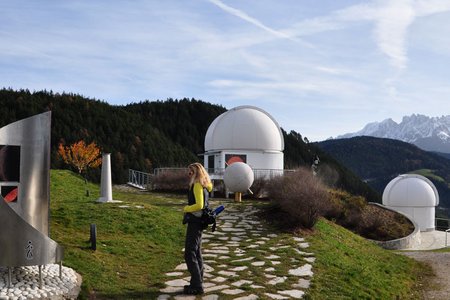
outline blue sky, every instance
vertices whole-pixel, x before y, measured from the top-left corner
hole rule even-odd
[[[229,108],[241,105],[254,105],[264,109],[274,116],[286,131],[294,130],[314,141],[359,130],[367,123],[391,118],[400,123],[402,116],[418,113],[433,116],[450,115],[450,0],[379,0],[374,1],[296,0],[166,0],[162,1],[144,0],[49,1],[0,0],[0,86],[16,89],[47,90],[76,93],[117,105],[148,100],[164,100],[168,98],[194,98]]]

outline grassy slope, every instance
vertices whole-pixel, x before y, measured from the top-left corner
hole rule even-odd
[[[65,260],[63,264],[73,268],[83,276],[83,295],[94,293],[101,298],[143,298],[152,299],[161,286],[161,277],[165,272],[173,270],[173,266],[184,261],[181,251],[184,241],[184,229],[181,223],[180,206],[172,205],[157,205],[168,201],[154,197],[150,203],[146,195],[114,192],[114,199],[123,200],[121,204],[100,204],[95,202],[99,195],[99,187],[94,185],[89,185],[91,197],[85,197],[85,186],[83,180],[68,171],[51,170],[51,237],[65,247]],[[90,250],[89,235],[90,223],[95,223],[97,227],[97,251]],[[119,208],[119,205],[130,205],[132,208]],[[135,205],[144,206],[142,210]]]
[[[73,268],[83,276],[82,298],[87,298],[89,294],[95,294],[97,299],[156,299],[159,288],[163,287],[164,273],[173,271],[174,267],[183,261],[182,253],[184,234],[180,211],[185,197],[142,193],[121,193],[114,190],[114,199],[123,200],[121,204],[102,204],[94,203],[99,194],[97,185],[89,185],[91,197],[85,197],[85,185],[81,178],[68,171],[52,170],[51,177],[51,237],[63,245],[66,251],[64,264]],[[413,298],[411,294],[420,272],[430,271],[412,260],[384,250],[340,227],[325,221],[319,221],[316,232],[308,237],[311,247],[317,258],[314,268],[313,284],[308,293],[307,299],[391,299],[398,295],[402,298],[409,299]],[[89,250],[89,223],[96,223],[98,228],[97,251]],[[123,204],[130,205],[132,208],[118,208]],[[144,206],[144,209],[137,209],[135,205]]]
[[[315,266],[316,270],[313,281],[313,285],[309,295],[310,299],[421,299],[418,288],[423,276],[432,276],[432,270],[427,266],[419,263],[404,256],[385,250],[337,225],[322,219],[316,226],[316,232],[310,236],[311,251],[315,253],[317,258]]]

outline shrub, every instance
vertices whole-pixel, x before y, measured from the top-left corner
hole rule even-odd
[[[291,173],[287,173],[282,176],[272,179],[268,184],[267,188],[269,197],[279,209],[286,213],[286,218],[283,223],[286,226],[292,229],[299,227],[308,229],[312,228],[326,209],[329,195],[325,187],[318,178],[314,177],[312,173],[309,169],[302,168]]]
[[[327,164],[320,164],[317,171],[317,175],[324,184],[330,188],[335,187],[339,179],[339,173],[334,168]]]
[[[353,195],[341,190],[330,190],[330,209],[326,212],[325,217],[350,230],[366,238],[377,240],[390,240],[406,236],[411,233],[413,229],[413,225],[402,215],[382,208],[375,205],[369,205],[363,197]]]
[[[266,196],[266,190],[268,182],[268,179],[264,178],[265,177],[261,177],[255,179],[250,189],[251,190],[253,194],[249,197],[253,198],[258,199],[262,198]]]
[[[334,221],[339,224],[349,229],[353,229],[359,226],[362,221],[361,216],[362,212],[367,204],[366,200],[362,197],[353,195],[341,190],[330,190],[330,205],[324,216],[329,219]]]
[[[154,176],[151,185],[153,190],[163,191],[178,192],[187,190],[189,185],[189,179],[187,175],[187,169],[168,169],[170,170],[165,170],[161,172]]]

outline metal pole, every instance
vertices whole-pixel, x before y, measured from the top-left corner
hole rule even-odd
[[[8,267],[8,288],[11,288],[12,278],[12,274],[11,267]]]
[[[59,278],[62,279],[62,259],[59,263]]]
[[[42,289],[42,282],[43,284],[42,275],[42,265],[39,265],[39,288]]]

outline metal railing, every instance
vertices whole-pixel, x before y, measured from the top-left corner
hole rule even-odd
[[[147,188],[151,181],[151,178],[155,175],[148,173],[135,170],[129,169],[129,177],[128,184],[135,187],[142,189],[147,189]]]
[[[442,218],[435,218],[435,226],[436,230],[439,230],[444,231],[448,229],[450,229],[450,219]]]
[[[450,229],[446,229],[448,230],[445,230],[446,235],[445,238],[445,247],[448,247],[448,242],[447,244],[448,238],[447,239],[448,235],[449,231],[450,233]]]
[[[150,173],[129,169],[129,177],[128,184],[135,187],[143,189],[148,189],[151,183],[153,177],[168,172],[172,173],[185,172],[187,173],[187,168],[155,168],[152,173]],[[269,179],[282,175],[286,172],[291,172],[295,170],[271,169],[253,169],[254,175],[255,180],[260,178]],[[222,179],[226,168],[209,168],[207,170],[212,179]]]
[[[164,173],[181,173],[185,172],[187,176],[188,168],[180,168],[172,167],[168,167],[166,168],[155,168],[153,174],[155,176],[157,176]]]
[[[286,172],[291,172],[294,170],[273,169],[252,169],[254,174],[254,179],[261,179],[259,178],[271,179],[275,177],[283,175]],[[207,170],[209,175],[212,177],[219,178],[223,178],[224,172],[225,172],[225,168],[208,168]]]

